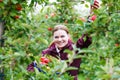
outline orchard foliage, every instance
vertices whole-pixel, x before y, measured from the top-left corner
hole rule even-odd
[[[41,65],[37,65],[43,70],[49,74],[46,74],[39,72],[35,68],[35,72],[27,72],[26,68],[31,62],[37,60],[35,61],[39,64],[40,62],[41,55],[41,51],[47,47],[50,43],[52,39],[51,34],[52,36],[52,30],[55,24],[65,24],[69,28],[73,41],[76,41],[83,33],[87,33],[88,35],[92,36],[92,44],[89,48],[80,50],[80,54],[84,52],[84,55],[80,56],[76,56],[78,57],[82,57],[82,62],[81,67],[79,73],[79,79],[82,80],[116,80],[120,79],[120,37],[120,5],[119,7],[120,0],[102,0],[102,2],[100,8],[92,11],[95,13],[90,15],[91,22],[86,22],[87,17],[84,19],[79,17],[80,14],[77,14],[73,7],[75,5],[79,2],[84,5],[84,2],[77,0],[56,0],[59,2],[57,3],[55,2],[51,3],[47,0],[32,0],[28,2],[27,0],[0,0],[0,23],[4,23],[4,35],[2,36],[4,39],[4,46],[0,48],[0,60],[2,61],[0,64],[0,68],[4,68],[4,76],[5,80],[10,80],[8,79],[14,80],[21,79],[26,80],[30,79],[31,80],[47,80],[51,79],[64,80],[69,80],[73,79],[67,74],[62,72],[66,71],[66,62],[61,63],[57,60],[53,58],[48,57],[53,60],[48,63],[48,65]],[[34,9],[37,4],[40,4],[42,7],[37,14],[34,13]],[[92,0],[86,0],[91,3],[89,4],[94,4]],[[56,74],[56,72],[60,72],[64,74]],[[70,55],[71,54],[73,53],[69,51]],[[70,59],[74,58],[73,57],[72,55]],[[88,7],[87,3],[85,7]],[[83,12],[81,15],[84,14]],[[57,64],[58,66],[55,65]]]

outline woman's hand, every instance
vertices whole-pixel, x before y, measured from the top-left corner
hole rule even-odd
[[[33,62],[27,66],[27,71],[30,72],[34,72],[34,62]]]
[[[90,14],[93,14],[93,10],[98,9],[100,5],[98,1],[96,0],[94,0],[94,3],[90,5],[92,6],[90,7],[91,9],[90,10]]]
[[[94,2],[92,6],[91,4],[91,9],[98,9],[99,7],[99,2],[96,0],[94,0]]]

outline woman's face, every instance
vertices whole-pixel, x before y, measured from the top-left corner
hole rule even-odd
[[[60,49],[61,49],[68,44],[69,36],[65,30],[58,30],[54,32],[53,37],[54,42],[56,46]]]

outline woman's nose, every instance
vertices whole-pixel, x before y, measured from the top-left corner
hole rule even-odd
[[[58,41],[61,41],[62,39],[63,38],[59,38]]]

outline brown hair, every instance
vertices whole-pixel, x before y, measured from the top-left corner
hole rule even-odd
[[[56,25],[53,30],[52,33],[53,33],[58,30],[63,30],[67,32],[68,35],[69,33],[68,28],[64,25]]]

